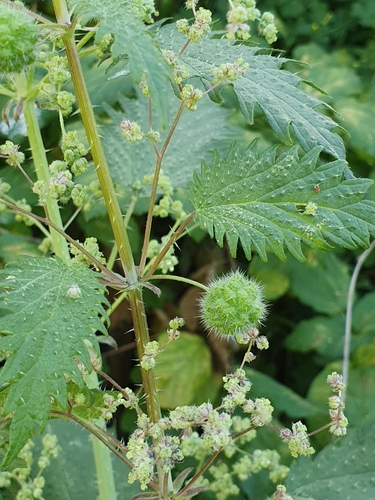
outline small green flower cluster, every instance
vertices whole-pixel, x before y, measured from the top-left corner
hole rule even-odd
[[[331,387],[333,392],[338,393],[329,398],[329,413],[332,423],[329,430],[333,434],[337,436],[341,436],[346,435],[347,429],[348,421],[343,412],[345,407],[342,397],[342,392],[345,388],[345,385],[343,381],[343,377],[335,372],[327,376],[327,384]]]
[[[197,105],[198,101],[202,98],[203,94],[203,93],[200,89],[196,88],[189,84],[186,84],[182,89],[180,93],[180,97],[181,99],[184,103],[186,108],[190,111],[194,111],[197,109]]]
[[[34,478],[31,478],[32,467],[34,462],[33,449],[35,445],[30,439],[21,451],[18,456],[26,462],[26,467],[16,468],[9,472],[0,472],[0,488],[6,489],[11,487],[14,480],[20,487],[15,497],[15,500],[30,500],[35,499],[44,500],[43,493],[43,489],[45,485],[45,480],[42,474],[44,469],[50,465],[50,461],[58,456],[60,449],[55,435],[45,434],[42,439],[42,443],[43,447],[40,456],[37,461],[38,471]]]
[[[239,77],[244,75],[249,66],[248,63],[244,63],[242,58],[238,58],[236,62],[232,63],[228,63],[222,64],[218,67],[211,69],[210,72],[213,76],[212,84],[215,85],[222,83],[226,83],[229,81],[236,81]]]
[[[209,482],[208,489],[216,493],[216,500],[225,500],[232,495],[240,495],[239,487],[233,482],[236,477],[241,481],[247,480],[251,475],[259,473],[262,470],[268,470],[270,479],[274,483],[285,480],[290,468],[280,465],[280,456],[275,450],[261,450],[257,449],[252,453],[246,453],[233,463],[231,470],[227,464],[223,463],[218,466],[211,466],[209,472],[214,479]]]
[[[175,318],[169,321],[169,327],[167,330],[168,337],[169,341],[176,340],[180,337],[180,333],[179,329],[183,327],[185,325],[185,321],[183,318],[175,317]]]
[[[97,239],[93,237],[88,237],[84,242],[82,246],[95,258],[101,263],[105,265],[106,261],[101,250],[100,252],[99,246],[97,242]],[[85,255],[74,245],[70,244],[70,252],[74,257],[70,260],[73,262],[82,263],[88,266],[92,264],[89,258]]]
[[[189,72],[184,64],[179,60],[177,56],[173,51],[169,50],[162,50],[162,52],[172,70],[173,77],[176,84],[179,85],[181,84],[183,80],[187,79],[189,76]]]
[[[75,96],[70,92],[61,90],[62,85],[69,81],[71,77],[68,67],[67,59],[63,57],[51,53],[44,63],[44,67],[47,71],[47,75],[43,79],[39,85],[39,96],[46,101],[41,104],[41,107],[51,110],[57,110],[64,116],[71,115],[75,101]]]
[[[296,458],[301,455],[306,456],[313,454],[315,452],[314,448],[310,446],[310,444],[306,426],[300,421],[292,424],[292,430],[288,429],[282,429],[280,432],[280,436],[288,445],[289,450],[292,456]]]
[[[273,495],[271,500],[293,500],[293,498],[289,495],[286,493],[286,489],[285,486],[281,485],[278,485],[276,491]]]
[[[152,16],[157,16],[160,14],[155,9],[155,4],[154,0],[133,0],[130,4],[132,9],[140,19],[146,23],[152,24],[154,21]]]
[[[194,20],[193,24],[189,25],[189,21],[186,19],[181,19],[176,22],[176,26],[179,32],[187,36],[188,40],[190,40],[196,43],[200,41],[204,35],[205,35],[211,31],[210,25],[212,21],[212,13],[208,10],[201,7],[196,11],[195,7],[199,0],[188,0],[185,5],[187,9],[192,9],[194,16]]]
[[[25,70],[35,62],[36,58],[36,47],[39,36],[39,31],[37,27],[29,16],[19,10],[10,7],[1,2],[0,7],[0,77],[4,75],[18,74]]]
[[[23,163],[25,159],[25,154],[19,151],[19,146],[8,140],[4,144],[0,145],[0,157],[5,159],[6,163],[13,167],[19,167],[21,163]]]
[[[178,263],[178,259],[174,254],[174,247],[172,246],[168,251],[160,263],[158,267],[164,275],[165,274],[173,272],[175,267]],[[167,235],[161,238],[161,242],[159,242],[155,239],[150,240],[147,252],[147,258],[152,262],[159,254],[169,239]]]
[[[144,135],[139,125],[135,122],[131,122],[130,120],[125,119],[121,122],[120,127],[123,136],[129,141],[127,142],[136,142],[142,140],[142,139]]]
[[[33,192],[39,196],[39,204],[45,204],[49,198],[57,200],[64,205],[71,199],[76,207],[80,207],[84,206],[88,199],[88,187],[74,181],[74,176],[80,175],[86,171],[88,167],[88,163],[85,157],[89,151],[84,144],[79,141],[77,131],[71,131],[64,134],[61,145],[61,148],[64,156],[64,160],[56,160],[51,163],[49,167],[50,178],[48,182],[43,180],[36,181],[33,187]]]
[[[145,349],[141,360],[140,361],[140,366],[145,370],[149,370],[154,368],[156,363],[156,357],[160,352],[160,346],[158,342],[156,341],[150,341],[145,345]]]
[[[114,36],[111,34],[105,34],[100,40],[100,41],[95,40],[95,45],[96,47],[95,54],[98,59],[102,60],[109,56],[110,56],[111,50],[114,40]]]
[[[226,27],[227,31],[227,38],[231,40],[239,39],[246,40],[250,39],[250,27],[247,22],[259,21],[259,33],[265,37],[266,41],[270,44],[277,40],[277,29],[274,23],[274,16],[268,12],[261,14],[260,10],[256,8],[256,0],[229,0],[230,8],[227,14],[227,19],[228,23]]]

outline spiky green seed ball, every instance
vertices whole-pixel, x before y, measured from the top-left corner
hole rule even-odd
[[[234,272],[212,282],[203,296],[200,301],[200,309],[202,321],[207,329],[217,334],[226,338],[235,337],[239,334],[248,332],[253,327],[259,323],[264,319],[266,312],[266,304],[264,300],[261,286],[256,281],[248,278],[239,272]]]
[[[0,75],[4,74],[19,73],[27,67],[34,63],[36,57],[35,48],[39,34],[38,29],[31,19],[21,11],[7,7],[4,4],[0,4]]]

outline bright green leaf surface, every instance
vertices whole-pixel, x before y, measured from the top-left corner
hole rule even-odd
[[[375,498],[375,457],[374,436],[375,426],[373,422],[365,431],[349,429],[347,436],[328,446],[314,458],[300,458],[293,463],[290,473],[286,481],[286,486],[288,494],[295,498],[321,500],[369,500]]]
[[[222,247],[226,236],[231,254],[235,256],[239,240],[247,257],[251,258],[251,250],[256,250],[263,260],[267,260],[266,251],[271,250],[280,259],[285,260],[284,246],[299,260],[305,260],[301,248],[301,241],[316,249],[327,249],[331,243],[348,248],[369,245],[369,236],[375,232],[375,203],[367,200],[361,201],[372,181],[364,179],[342,180],[345,163],[340,160],[317,166],[320,148],[316,148],[299,159],[296,147],[288,150],[276,159],[274,147],[259,154],[254,141],[241,157],[236,144],[232,145],[225,160],[215,151],[211,165],[202,162],[201,174],[194,174],[194,180],[190,187],[197,220]],[[314,213],[310,215],[303,213],[308,203],[316,205]],[[319,186],[319,192],[315,191],[315,186]]]
[[[199,44],[190,43],[182,55],[181,60],[189,70],[191,76],[197,76],[201,78],[206,88],[210,88],[213,77],[210,71],[220,63],[233,63],[240,58],[250,65],[244,76],[231,83],[238,100],[240,108],[248,124],[253,124],[254,105],[258,104],[266,116],[272,128],[285,141],[291,144],[291,131],[295,135],[304,150],[308,151],[315,146],[322,146],[325,151],[337,158],[346,158],[343,143],[340,137],[331,131],[336,125],[334,121],[328,117],[314,110],[321,101],[297,88],[301,80],[297,75],[279,69],[287,60],[280,57],[275,57],[268,55],[261,55],[258,48],[251,47],[244,45],[235,45],[225,38],[215,39],[204,38]],[[157,37],[162,48],[178,53],[185,43],[185,38],[176,31],[172,26],[168,25],[159,30]],[[218,98],[216,91],[212,97]]]
[[[43,429],[48,421],[52,397],[62,408],[66,408],[67,402],[66,375],[82,386],[82,376],[74,360],[78,359],[90,370],[91,366],[89,353],[83,341],[88,340],[98,351],[98,346],[95,334],[96,329],[106,335],[106,330],[98,315],[106,316],[102,304],[106,302],[102,287],[98,282],[95,273],[82,265],[64,265],[61,261],[53,259],[21,258],[0,272],[2,309],[7,309],[7,314],[2,318],[1,327],[3,335],[0,339],[0,350],[12,352],[0,374],[0,384],[10,383],[11,387],[3,411],[5,415],[14,412],[11,427],[10,448],[8,460],[14,457],[33,433],[36,423]],[[72,285],[79,287],[81,294],[76,298],[70,297],[68,291]]]
[[[126,53],[129,60],[129,70],[134,81],[138,83],[144,73],[149,88],[150,96],[159,113],[162,124],[166,125],[168,121],[168,106],[167,93],[161,91],[167,84],[170,75],[170,71],[165,59],[155,43],[151,34],[143,23],[136,15],[131,7],[131,3],[127,0],[117,0],[114,6],[113,0],[70,0],[69,5],[75,8],[74,14],[82,16],[81,23],[85,24],[94,18],[102,19],[96,37],[98,41],[106,34],[110,33],[115,35],[115,40],[112,49],[112,56],[115,58]]]
[[[164,408],[174,408],[177,406],[193,404],[200,404],[208,399],[214,399],[218,388],[218,382],[212,371],[212,363],[210,351],[207,345],[202,337],[184,332],[178,340],[174,341],[157,357],[156,372],[160,405]],[[163,346],[167,340],[167,334],[162,334],[158,339],[161,346]]]

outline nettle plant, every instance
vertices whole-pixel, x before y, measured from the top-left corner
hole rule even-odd
[[[58,418],[74,422],[91,432],[99,499],[130,498],[184,499],[209,494],[220,500],[240,493],[237,483],[265,468],[276,489],[273,498],[291,499],[283,483],[289,471],[275,450],[244,451],[246,443],[254,439],[256,428],[269,425],[286,442],[293,457],[313,454],[306,426],[299,420],[286,429],[272,423],[273,404],[266,398],[252,399],[248,368],[258,350],[268,349],[268,339],[259,332],[268,312],[260,285],[239,271],[230,272],[206,285],[172,274],[177,263],[177,240],[188,235],[193,223],[199,225],[235,256],[239,242],[249,260],[254,250],[265,262],[270,251],[283,260],[287,252],[303,262],[302,244],[325,251],[337,245],[349,249],[368,246],[374,227],[375,203],[363,199],[371,180],[354,178],[345,160],[345,149],[332,119],[314,109],[322,103],[298,87],[301,78],[282,69],[287,60],[271,51],[252,46],[248,41],[251,22],[269,44],[277,40],[273,14],[260,12],[253,0],[229,1],[226,32],[213,30],[211,12],[188,0],[189,18],[168,24],[151,24],[156,13],[152,1],[53,0],[56,23],[29,11],[20,2],[0,1],[0,92],[9,99],[3,111],[4,122],[24,120],[31,152],[8,140],[0,146],[1,157],[24,177],[39,201],[35,207],[13,197],[11,184],[0,181],[2,216],[14,213],[16,222],[31,226],[43,236],[39,257],[19,257],[1,270],[1,353],[3,360],[0,376],[2,489],[11,489],[16,499],[44,498],[44,470],[60,452],[55,436],[44,435],[37,470],[31,469],[33,437]],[[150,339],[144,300],[145,288],[159,296],[158,280],[170,279],[201,288],[200,316],[207,331],[246,347],[242,363],[222,378],[224,395],[216,408],[209,400],[201,405],[179,406],[162,414],[155,370],[159,355],[183,337],[184,318],[171,318],[164,344]],[[141,380],[140,389],[123,388],[103,370],[99,344],[107,334],[110,315],[120,304],[131,309]],[[277,135],[290,146],[278,155],[275,146],[259,152],[256,140],[243,151],[233,142],[225,152],[231,132],[225,123],[228,113],[220,105],[222,91],[230,88],[248,125],[252,125],[256,103]],[[133,82],[133,99],[119,97],[121,108],[102,105],[107,117],[99,128],[89,94],[82,65],[85,56],[95,58],[119,81]],[[78,243],[69,233],[69,226],[79,212],[105,207],[115,242],[107,263],[94,237]],[[48,162],[37,117],[41,108],[57,112],[61,129],[61,159]],[[342,376],[335,372],[326,379],[332,390],[326,428],[337,437],[347,433],[341,394],[344,388]],[[105,427],[120,406],[136,414],[136,429],[124,443]],[[130,242],[129,221],[136,207],[147,214],[139,262],[135,262]],[[138,491],[115,485],[110,453],[129,468],[128,483],[138,483]],[[172,217],[174,225],[160,241],[151,237],[154,218]],[[79,114],[88,140],[66,120],[76,109]],[[71,218],[63,223],[61,209],[69,203],[77,207]],[[107,380],[114,390],[102,390],[98,379]],[[115,290],[113,304],[107,300],[107,289]],[[25,155],[33,158],[23,167]],[[218,147],[211,155],[215,140]]]

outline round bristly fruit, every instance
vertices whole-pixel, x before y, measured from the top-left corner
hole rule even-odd
[[[265,318],[266,312],[266,304],[263,297],[262,288],[255,280],[248,278],[240,272],[232,272],[210,283],[207,290],[200,299],[200,308],[201,318],[206,328],[207,329],[225,338],[235,338],[240,334],[245,333],[258,324]]]
[[[0,3],[0,75],[16,73],[19,73],[35,62],[36,56],[35,48],[39,35],[39,31],[37,27],[27,15],[20,11],[9,7]]]

